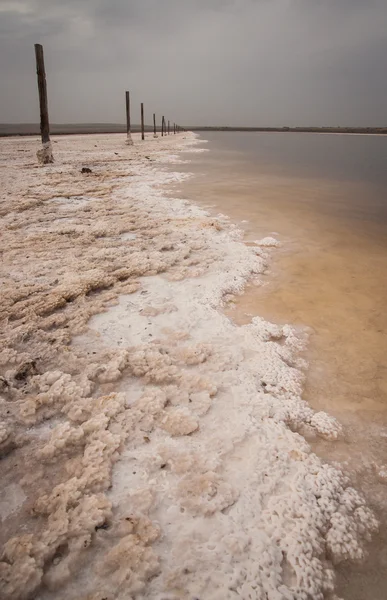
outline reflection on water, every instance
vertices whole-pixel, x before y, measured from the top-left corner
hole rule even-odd
[[[250,287],[229,314],[239,323],[248,322],[255,313],[277,322],[289,322],[310,327],[312,331],[308,353],[310,364],[304,396],[313,407],[334,414],[345,426],[345,439],[336,443],[320,441],[313,443],[314,450],[325,459],[343,461],[355,485],[362,490],[382,521],[381,533],[372,542],[369,559],[361,566],[339,566],[339,593],[347,600],[385,600],[387,585],[387,485],[378,478],[379,467],[387,463],[387,200],[387,171],[384,167],[387,155],[387,138],[341,136],[245,133],[241,134],[211,134],[210,153],[198,155],[188,167],[198,175],[183,187],[185,196],[227,214],[244,228],[247,240],[251,241],[276,232],[283,243],[281,249],[273,251],[271,271],[262,288]]]

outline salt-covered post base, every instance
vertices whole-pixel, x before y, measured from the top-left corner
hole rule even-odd
[[[156,134],[153,135],[154,138],[158,138],[158,135]]]
[[[54,159],[52,151],[52,147],[51,142],[47,142],[42,144],[42,148],[37,151],[37,156],[39,163],[43,165],[45,164],[49,164],[54,162]]]
[[[133,144],[133,141],[130,133],[127,134],[126,144],[130,146],[134,145]]]

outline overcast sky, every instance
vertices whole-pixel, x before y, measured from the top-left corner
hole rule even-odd
[[[45,54],[51,122],[124,122],[124,90],[132,91],[133,121],[139,122],[139,102],[144,101],[148,123],[154,111],[184,125],[202,124],[207,125],[387,125],[387,0],[0,0],[0,122],[38,122],[38,108],[33,43],[43,43]]]

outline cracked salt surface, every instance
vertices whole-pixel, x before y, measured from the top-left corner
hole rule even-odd
[[[35,520],[28,535],[17,535],[6,542],[0,567],[0,589],[4,597],[66,600],[193,599],[321,600],[334,594],[334,562],[363,557],[363,544],[377,525],[372,513],[339,470],[320,462],[300,433],[311,430],[332,441],[342,433],[338,423],[323,412],[315,413],[301,398],[306,363],[299,356],[306,342],[304,334],[287,325],[280,327],[255,316],[249,325],[237,326],[222,313],[223,302],[242,292],[246,282],[267,270],[267,254],[243,243],[240,232],[221,214],[217,219],[184,200],[164,197],[163,186],[183,180],[184,176],[164,169],[182,160],[170,152],[189,151],[198,141],[194,133],[124,149],[136,162],[113,164],[107,150],[98,150],[97,161],[102,160],[114,189],[79,178],[77,197],[96,197],[92,222],[82,206],[73,208],[77,226],[67,230],[49,228],[50,253],[46,249],[47,271],[56,276],[59,264],[62,271],[52,289],[31,287],[29,304],[10,302],[6,306],[12,317],[3,360],[20,421],[27,423],[29,450],[24,456],[33,474],[18,475],[25,495],[31,498]],[[98,138],[100,146],[116,148],[108,136],[77,137],[81,159]],[[31,322],[22,357],[18,355],[20,330],[11,328],[27,315]],[[38,374],[28,361],[39,352],[46,357]],[[54,429],[44,427],[40,446],[36,432],[47,419],[55,421]],[[23,388],[17,383],[21,368],[32,375]],[[8,424],[0,436],[6,444],[13,432]],[[122,235],[133,233],[130,244],[122,244]],[[71,165],[59,182],[73,177]],[[44,212],[48,222],[56,217],[37,207],[37,214]],[[260,245],[277,246],[272,238]]]

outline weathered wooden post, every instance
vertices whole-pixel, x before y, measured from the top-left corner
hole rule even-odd
[[[154,132],[154,136],[152,137],[157,138],[158,136],[157,137],[156,122],[156,116],[154,112],[153,116],[153,120]]]
[[[126,91],[125,96],[126,94],[126,115],[127,135],[126,144],[129,145],[133,145],[133,141],[131,135],[131,129],[130,108],[130,95],[129,91]]]
[[[43,48],[41,44],[35,44],[35,51],[37,75],[40,110],[40,127],[42,143],[42,148],[37,151],[37,156],[40,163],[45,164],[53,163],[54,161],[50,139],[49,128],[48,103],[47,94],[47,90],[45,69]]]
[[[175,136],[176,133],[176,124],[174,122],[173,130]]]
[[[143,141],[145,138],[144,118],[144,105],[145,104],[141,103],[141,136]]]
[[[164,116],[162,116],[162,122],[161,131],[161,135],[164,136]]]
[[[168,119],[168,136],[170,133],[170,122]]]

